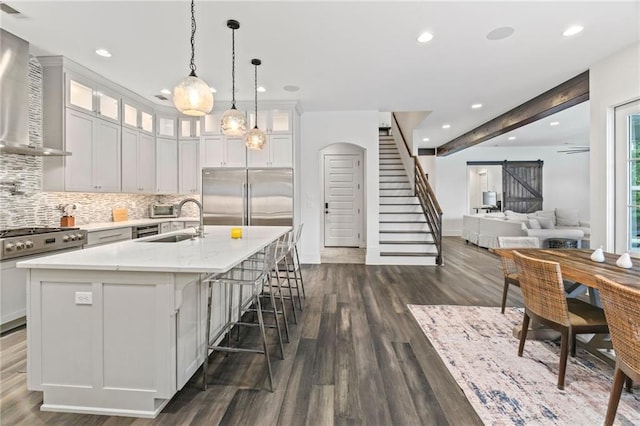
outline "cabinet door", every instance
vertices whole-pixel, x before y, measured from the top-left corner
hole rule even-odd
[[[293,167],[292,154],[292,135],[273,135],[269,137],[268,143],[270,144],[269,150],[271,154],[270,167]]]
[[[96,111],[98,115],[102,118],[110,120],[116,122],[120,123],[120,100],[118,94],[113,92],[108,92],[103,89],[99,89],[96,93],[97,110]]]
[[[122,192],[129,193],[139,192],[140,188],[138,181],[138,167],[141,165],[138,158],[139,132],[134,130],[123,127],[122,132],[122,176],[121,180],[122,184]],[[125,120],[127,114],[125,105]]]
[[[122,121],[123,126],[126,126],[137,129],[139,128],[139,118],[138,109],[136,106],[132,105],[127,102],[123,102],[123,123]]]
[[[98,192],[121,192],[121,153],[120,149],[121,139],[121,126],[101,119],[96,119],[94,146],[94,172],[96,188]]]
[[[198,183],[199,177],[199,142],[196,140],[179,141],[179,193],[194,194],[199,193],[199,187]]]
[[[225,167],[247,167],[247,156],[244,138],[231,138],[227,137],[225,140]]]
[[[67,76],[66,83],[66,102],[67,106],[81,109],[87,112],[94,112],[95,108],[94,103],[94,89],[88,81],[71,76]]]
[[[270,113],[270,119],[268,124],[268,128],[270,133],[292,133],[292,126],[291,124],[292,114],[290,110],[272,110]]]
[[[140,110],[140,130],[149,134],[153,134],[154,130],[154,116],[151,110],[146,111],[144,110]]]
[[[206,136],[203,138],[202,153],[202,167],[220,167],[224,166],[224,136]]]
[[[149,134],[139,133],[138,152],[137,159],[138,157],[138,184],[140,188],[140,192],[147,193],[153,193],[156,187],[155,183],[156,175],[156,156],[155,151],[156,147],[155,138]]]
[[[157,135],[165,137],[177,137],[176,126],[177,120],[173,117],[161,116],[157,116]]]
[[[65,148],[74,155],[66,157],[65,176],[65,190],[70,191],[80,191],[91,192],[95,191],[93,180],[93,159],[94,117],[89,115],[66,107],[66,119]]]
[[[213,112],[208,114],[203,117],[203,134],[208,135],[217,135],[221,134],[220,123],[221,113]]]
[[[158,137],[156,140],[156,176],[157,192],[162,193],[177,193],[178,187],[177,177],[178,172],[177,161],[177,140],[169,138],[162,138]]]
[[[257,150],[247,149],[247,167],[270,167],[270,142],[268,137],[267,139],[267,145],[261,150]]]

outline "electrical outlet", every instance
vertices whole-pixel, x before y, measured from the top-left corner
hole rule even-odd
[[[92,292],[75,292],[75,303],[78,305],[92,305]]]

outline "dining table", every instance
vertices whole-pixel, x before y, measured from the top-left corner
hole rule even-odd
[[[616,262],[620,255],[612,253],[604,253],[604,262],[597,262],[591,259],[592,251],[587,249],[566,249],[522,248],[491,248],[490,251],[499,256],[512,259],[514,250],[526,256],[541,260],[556,262],[560,265],[562,278],[589,287],[590,302],[600,305],[597,291],[599,284],[596,276],[603,276],[624,285],[634,286],[640,289],[640,258],[632,268],[624,268],[617,266]],[[615,363],[615,355],[612,350],[612,346],[608,335],[585,335],[577,337],[582,342],[586,350],[612,365]]]

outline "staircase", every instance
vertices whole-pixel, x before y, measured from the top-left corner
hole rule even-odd
[[[415,265],[436,265],[437,250],[431,230],[428,225],[419,201],[412,189],[394,140],[393,136],[380,136],[379,145],[379,168],[380,181],[379,236],[380,258],[382,264]]]

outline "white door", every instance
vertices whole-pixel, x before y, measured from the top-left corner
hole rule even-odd
[[[640,254],[640,99],[615,108],[615,188],[615,253],[622,253],[629,250],[635,255]]]
[[[325,232],[324,246],[358,247],[360,243],[361,217],[360,208],[361,175],[360,156],[356,154],[325,154],[324,159],[324,202]]]

